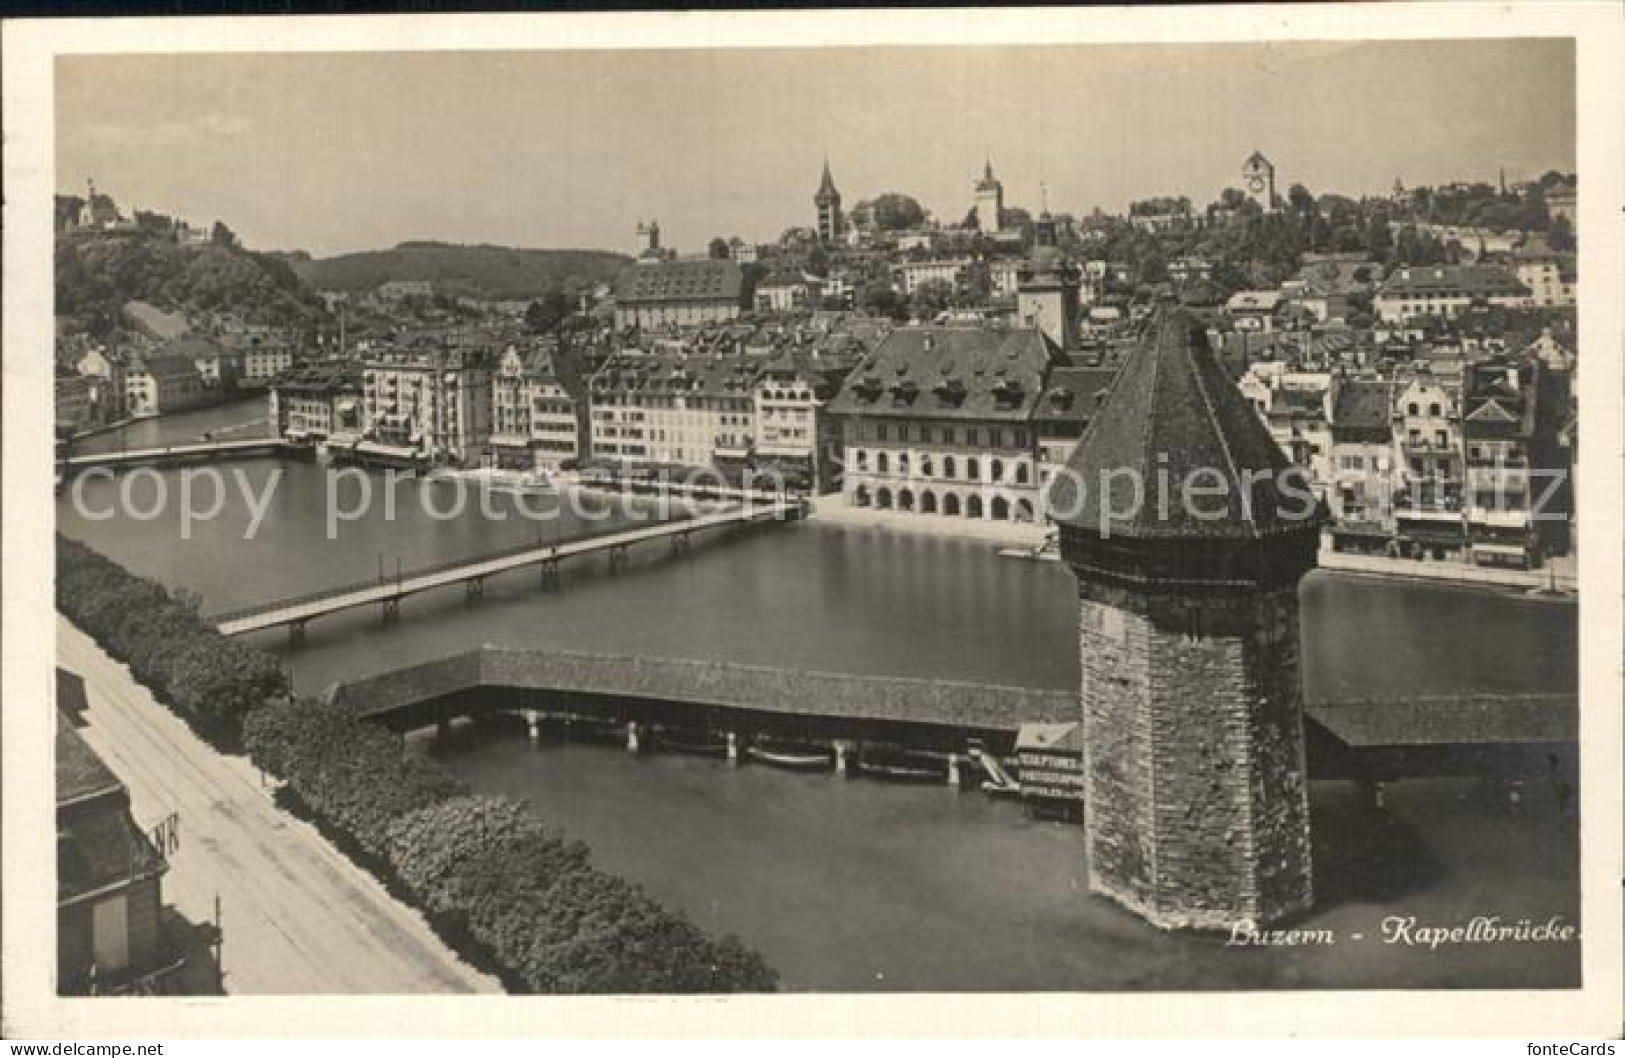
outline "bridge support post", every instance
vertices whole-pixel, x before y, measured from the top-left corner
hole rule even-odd
[[[292,622],[288,625],[289,633],[289,640],[291,644],[299,644],[304,642],[306,633],[306,622],[302,620]]]
[[[947,760],[947,774],[946,781],[948,786],[956,788],[961,787],[960,762],[959,754],[950,751]]]
[[[737,765],[739,761],[739,751],[737,735],[732,731],[726,732],[726,753],[727,759],[730,764]]]
[[[540,581],[544,588],[556,587],[559,582],[559,568],[557,559],[549,559],[540,564]]]
[[[640,740],[640,727],[636,721],[628,721],[626,731],[626,748],[629,753],[636,754],[640,752],[641,745]]]
[[[524,716],[526,721],[528,738],[531,745],[536,746],[540,741],[540,713],[534,709],[525,709]]]
[[[690,544],[689,533],[685,531],[674,534],[670,539],[671,553],[675,555],[687,552],[690,548]]]
[[[624,568],[627,563],[627,548],[625,544],[611,546],[608,553],[608,562],[610,571],[617,571]]]
[[[381,606],[381,614],[383,623],[387,625],[395,620],[399,615],[399,608],[400,602],[399,598],[390,598],[382,601]]]
[[[1357,782],[1367,808],[1376,812],[1383,812],[1386,808],[1386,784],[1379,780],[1369,777],[1364,777]]]
[[[849,774],[847,757],[850,745],[847,741],[838,739],[831,742],[834,753],[834,764],[835,774],[843,777]]]
[[[483,578],[479,577],[474,577],[465,582],[467,597],[472,599],[483,595]]]

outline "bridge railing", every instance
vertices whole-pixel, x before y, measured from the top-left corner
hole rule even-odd
[[[535,540],[482,554],[404,570],[392,575],[371,578],[298,596],[276,600],[214,615],[209,618],[217,626],[287,609],[305,606],[375,589],[389,589],[417,579],[515,556],[578,543],[584,543],[635,530],[638,526],[622,526],[607,532],[586,531],[547,540]],[[675,525],[698,520],[690,515],[651,522],[648,528]]]

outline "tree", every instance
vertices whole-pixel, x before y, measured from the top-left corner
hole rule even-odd
[[[961,227],[969,230],[980,231],[980,222],[979,213],[975,206],[971,206],[968,210],[961,224]]]
[[[940,279],[930,279],[916,286],[912,296],[912,310],[915,318],[924,321],[932,320],[951,306],[955,298],[955,288],[949,281]]]
[[[712,239],[708,245],[708,257],[717,260],[727,260],[731,255],[729,244],[723,237],[717,236]]]
[[[540,334],[551,332],[573,312],[575,306],[574,301],[570,296],[558,291],[552,291],[531,302],[527,308],[524,319],[527,330],[533,333]]]
[[[217,220],[211,230],[211,242],[217,245],[229,248],[235,248],[239,245],[238,240],[234,232],[222,222]]]
[[[869,283],[860,289],[857,300],[860,308],[869,315],[888,317],[899,322],[908,319],[908,302],[886,282],[877,280]]]
[[[809,251],[806,262],[806,271],[811,274],[822,278],[828,276],[830,263],[828,253],[821,244],[814,247]]]
[[[1576,248],[1576,241],[1572,225],[1566,216],[1559,215],[1551,220],[1547,236],[1548,245],[1555,251],[1562,252],[1573,252]]]
[[[888,191],[874,199],[871,205],[874,224],[883,231],[897,231],[911,229],[924,223],[925,211],[918,201],[908,195]]]

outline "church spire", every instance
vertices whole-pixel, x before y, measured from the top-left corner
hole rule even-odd
[[[819,197],[835,196],[839,194],[834,183],[827,155],[824,159],[820,186],[817,193]]]

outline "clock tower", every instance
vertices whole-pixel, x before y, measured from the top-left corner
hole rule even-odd
[[[1275,208],[1275,166],[1259,152],[1255,150],[1244,164],[1242,171],[1243,186],[1247,195],[1266,212],[1272,212]]]

